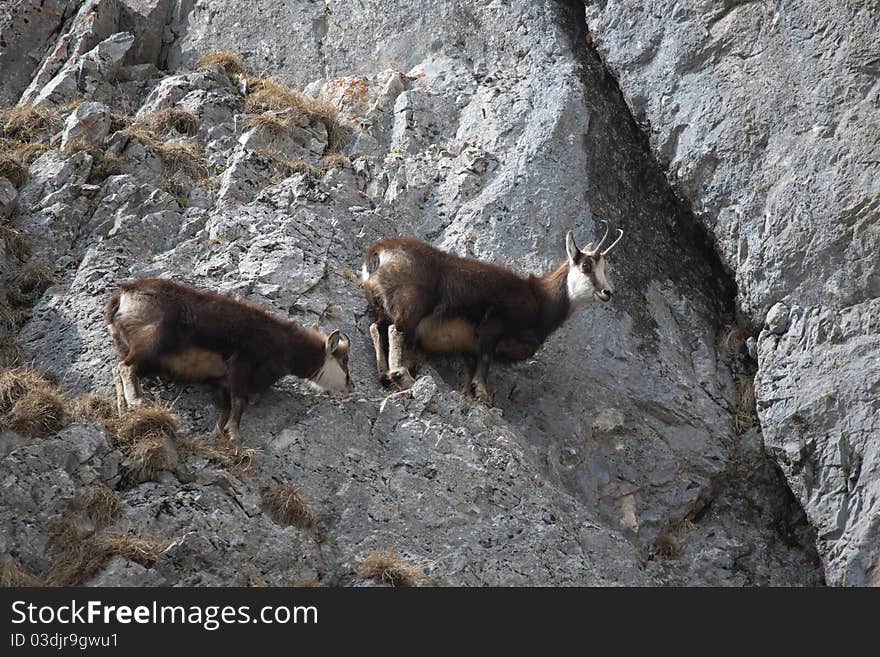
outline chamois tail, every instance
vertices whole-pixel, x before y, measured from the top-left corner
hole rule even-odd
[[[367,281],[371,275],[378,267],[380,263],[378,245],[374,244],[365,251],[363,257],[361,275],[362,281]]]
[[[117,288],[110,297],[107,302],[104,311],[104,320],[106,325],[112,324],[115,316],[118,311],[123,290],[121,288]]]

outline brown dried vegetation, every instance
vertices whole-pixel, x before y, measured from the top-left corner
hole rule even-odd
[[[392,549],[388,549],[381,552],[371,552],[360,561],[357,572],[358,576],[365,579],[372,579],[378,583],[395,587],[412,587],[419,586],[424,583],[424,575],[423,568],[419,565],[409,561]]]

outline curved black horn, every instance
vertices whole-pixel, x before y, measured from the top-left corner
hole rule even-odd
[[[594,252],[599,252],[609,233],[610,227],[607,221],[603,219],[598,220],[605,224],[605,233],[602,238],[597,245],[594,250]]]
[[[603,256],[607,256],[623,237],[623,229],[617,229],[619,234],[617,238],[602,254]]]

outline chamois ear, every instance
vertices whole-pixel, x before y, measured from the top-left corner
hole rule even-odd
[[[325,348],[327,353],[335,353],[339,347],[341,338],[341,334],[339,330],[335,329],[326,339]]]
[[[566,238],[566,249],[569,260],[571,264],[577,264],[579,261],[582,255],[575,242],[571,231],[568,231]]]

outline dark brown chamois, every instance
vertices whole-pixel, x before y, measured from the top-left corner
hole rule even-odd
[[[389,239],[370,246],[364,253],[362,275],[365,294],[376,318],[370,328],[382,384],[404,389],[412,385],[413,380],[405,359],[405,347],[421,348],[424,352],[465,354],[471,359],[471,369],[467,391],[486,403],[491,402],[486,379],[491,361],[496,356],[511,360],[523,360],[532,356],[549,335],[561,325],[576,307],[593,300],[609,301],[614,290],[606,275],[606,258],[622,237],[623,231],[605,251],[600,250],[608,234],[608,229],[595,249],[589,243],[583,251],[577,247],[570,231],[566,237],[567,260],[543,276],[524,277],[498,265],[448,254],[414,238]]]
[[[139,279],[119,285],[106,304],[104,318],[121,360],[114,370],[119,414],[128,407],[144,404],[138,378],[161,373],[183,382],[207,382],[212,386],[218,414],[215,436],[219,437],[227,431],[230,438],[240,440],[239,424],[249,396],[262,392],[285,375],[293,375],[307,379],[319,388],[344,392],[352,390],[348,368],[349,340],[336,330],[326,337],[314,329],[303,329],[293,322],[276,317],[253,303],[197,289],[164,279]]]

